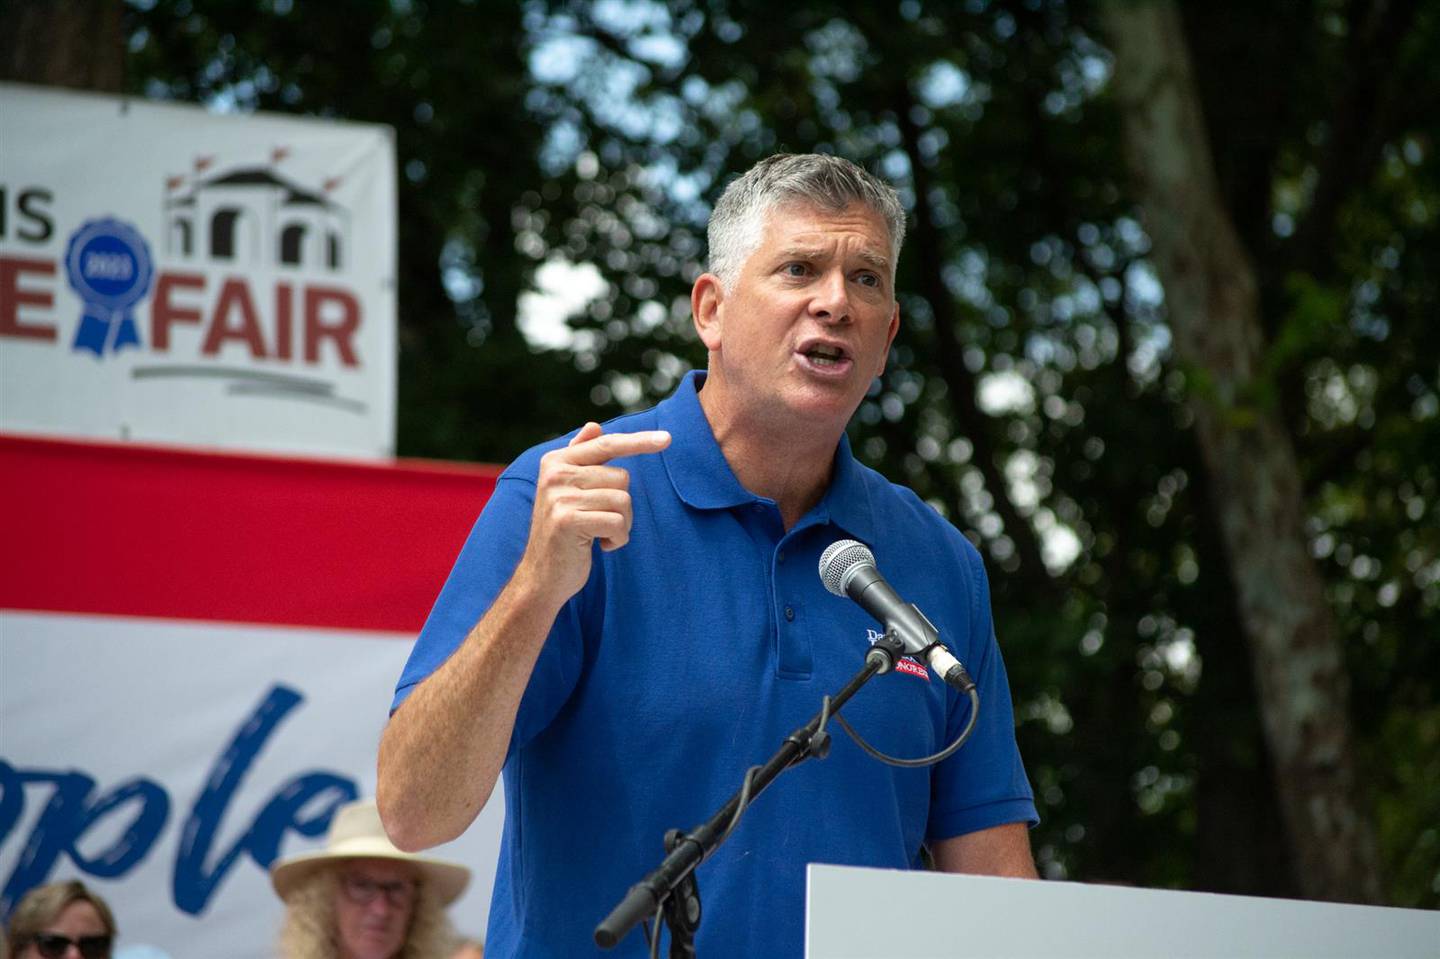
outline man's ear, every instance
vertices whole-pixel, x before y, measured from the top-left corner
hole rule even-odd
[[[714,352],[720,348],[722,326],[720,312],[724,296],[723,284],[717,276],[708,272],[701,275],[695,282],[692,288],[692,320],[699,336],[709,352]]]

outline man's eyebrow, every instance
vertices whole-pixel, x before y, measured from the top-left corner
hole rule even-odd
[[[863,260],[880,270],[888,271],[890,266],[890,262],[888,258],[881,254],[871,250],[863,249],[856,254]]]
[[[826,248],[819,246],[803,246],[797,245],[781,249],[777,255],[780,260],[813,260],[821,258],[827,253]],[[872,250],[862,249],[856,255],[874,268],[884,271],[889,271],[890,260],[883,255]]]

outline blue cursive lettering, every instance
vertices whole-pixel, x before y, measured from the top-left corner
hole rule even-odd
[[[239,839],[207,866],[211,851],[234,796],[271,736],[304,698],[297,691],[278,685],[272,687],[242,724],[214,764],[183,826],[173,874],[172,893],[176,907],[192,916],[202,913],[227,875],[244,854],[267,871],[288,832],[312,838],[323,835],[337,806],[358,797],[356,781],[332,771],[305,771],[289,779],[269,799]],[[0,758],[0,847],[8,841],[24,815],[27,785],[52,786],[51,793],[0,892],[0,919],[7,920],[13,907],[28,890],[48,880],[62,855],[86,875],[115,879],[136,868],[153,849],[170,816],[171,798],[162,786],[145,777],[134,778],[93,799],[96,781],[81,770],[18,769]],[[133,809],[133,817],[118,838],[105,849],[88,856],[79,849],[82,838],[102,820],[123,814]]]

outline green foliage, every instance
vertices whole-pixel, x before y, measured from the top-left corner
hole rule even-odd
[[[400,168],[400,449],[402,454],[504,461],[540,438],[653,401],[704,357],[689,326],[688,288],[703,266],[706,212],[727,178],[774,150],[840,152],[893,180],[910,208],[910,235],[900,266],[902,335],[851,429],[860,457],[915,490],[974,539],[990,561],[996,618],[1015,693],[1018,729],[1045,819],[1033,838],[1047,875],[1232,892],[1294,894],[1233,586],[1192,429],[1194,403],[1212,403],[1241,418],[1259,402],[1282,409],[1302,463],[1311,543],[1351,651],[1355,728],[1379,824],[1390,898],[1398,904],[1440,906],[1436,724],[1440,659],[1440,326],[1437,322],[1440,107],[1424,51],[1435,47],[1438,14],[1428,6],[1311,4],[1184,6],[1227,208],[1258,268],[1269,326],[1264,368],[1254,384],[1216,385],[1173,362],[1164,303],[1121,171],[1118,118],[1106,90],[1110,56],[1096,38],[1091,4],[1038,0],[908,0],[884,6],[701,0],[487,4],[448,0],[330,4],[160,0],[128,10],[130,86],[143,94],[393,124]],[[522,334],[522,298],[552,261],[594,265],[604,283],[568,320],[568,344],[542,349]]]

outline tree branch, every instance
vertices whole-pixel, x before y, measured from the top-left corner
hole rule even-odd
[[[977,404],[977,381],[964,362],[963,353],[955,332],[957,323],[952,296],[944,283],[940,252],[942,243],[929,209],[930,180],[918,145],[919,131],[911,116],[915,102],[903,80],[896,88],[894,108],[903,143],[911,165],[916,197],[912,247],[918,260],[922,292],[932,308],[936,350],[936,364],[947,385],[952,413],[972,445],[974,463],[981,473],[1008,536],[1014,542],[1023,572],[1031,586],[1050,592],[1055,588],[1044,564],[1040,544],[1032,525],[1016,508],[999,463],[1000,452],[989,435],[988,420]]]

